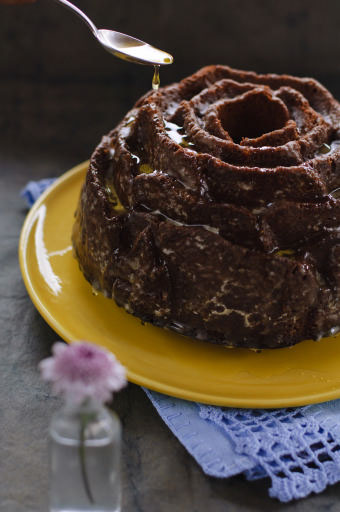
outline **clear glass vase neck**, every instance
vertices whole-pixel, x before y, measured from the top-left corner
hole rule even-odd
[[[82,412],[86,413],[91,412],[98,412],[101,410],[106,409],[106,406],[101,402],[92,397],[87,397],[81,402],[75,402],[67,396],[64,400],[63,407],[64,411],[69,413],[77,411],[81,413]]]

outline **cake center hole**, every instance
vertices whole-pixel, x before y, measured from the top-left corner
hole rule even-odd
[[[243,138],[257,138],[266,133],[282,128],[289,119],[288,111],[281,101],[272,98],[263,92],[254,91],[253,93],[247,94],[244,98],[222,104],[218,113],[221,123],[225,131],[229,133],[234,142],[239,144]]]

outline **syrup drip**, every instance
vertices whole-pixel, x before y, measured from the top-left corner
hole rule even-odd
[[[159,65],[155,65],[154,68],[154,73],[152,81],[152,89],[156,91],[159,89],[160,83],[159,69],[160,67]]]
[[[176,143],[185,148],[194,149],[195,144],[189,141],[188,137],[185,133],[183,127],[171,122],[164,120],[164,123],[165,129],[169,137]]]
[[[293,257],[295,256],[296,252],[294,249],[283,249],[285,250],[280,250],[274,253],[276,256]]]
[[[326,154],[331,151],[331,149],[330,145],[329,145],[325,143],[319,148],[319,153],[324,154]]]
[[[120,201],[114,187],[111,183],[107,182],[106,185],[105,189],[107,196],[108,202],[113,206],[117,213],[120,213],[125,211],[124,207]]]
[[[139,166],[139,170],[140,174],[150,174],[154,172],[154,170],[149,164],[145,163]]]

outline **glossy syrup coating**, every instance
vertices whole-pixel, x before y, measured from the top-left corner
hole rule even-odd
[[[340,323],[338,282],[340,278],[339,239],[340,204],[337,191],[340,187],[340,105],[325,88],[313,79],[239,71],[225,66],[208,66],[180,82],[145,95],[109,135],[105,136],[93,155],[78,207],[73,236],[75,252],[84,275],[93,285],[126,309],[143,320],[204,340],[234,346],[258,348],[287,346],[308,338],[317,339],[329,332],[336,332]]]

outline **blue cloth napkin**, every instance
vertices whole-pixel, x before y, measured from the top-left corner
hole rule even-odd
[[[318,493],[324,490],[326,486],[340,481],[340,400],[298,408],[269,410],[249,409],[239,409],[211,406],[170,397],[144,388],[145,392],[164,421],[173,433],[195,459],[206,474],[224,479],[242,472],[249,481],[266,477],[271,478],[270,496],[284,502],[305,497],[313,492]],[[20,194],[30,207],[39,196],[54,180],[50,179],[28,183]]]

